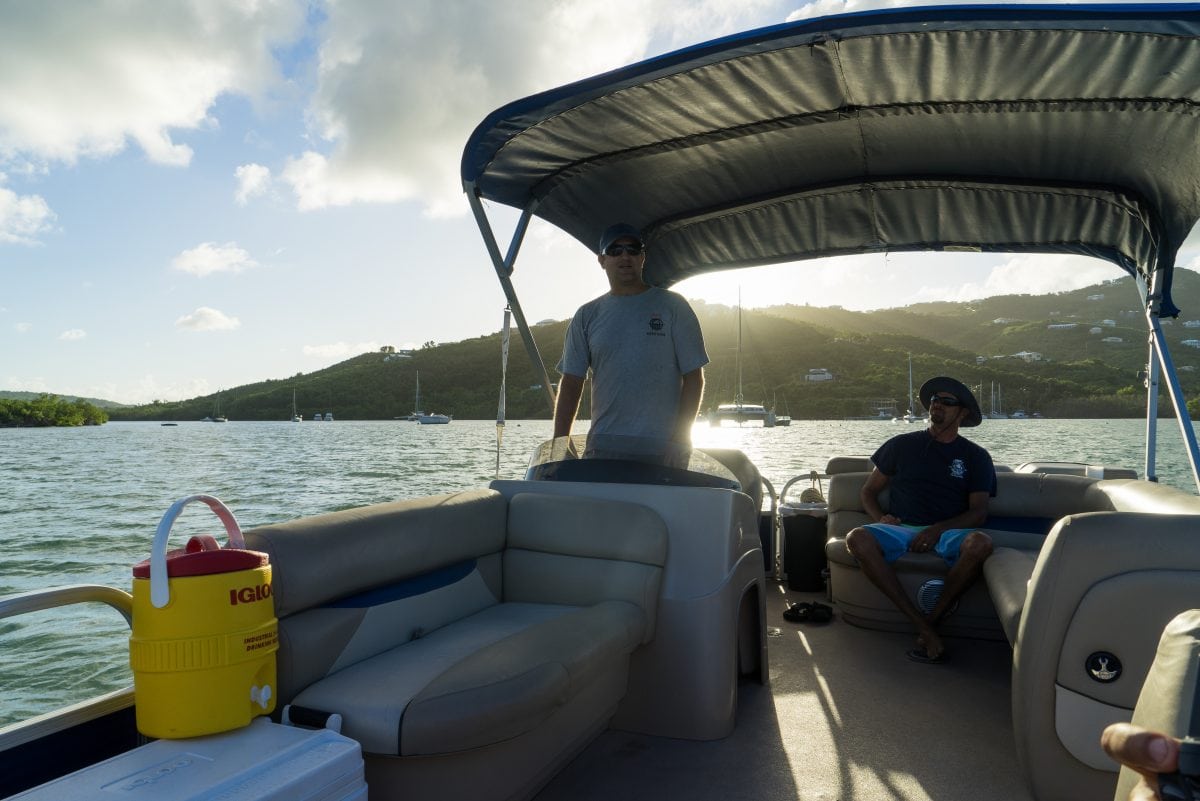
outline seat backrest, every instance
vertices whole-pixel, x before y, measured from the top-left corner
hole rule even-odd
[[[827,504],[827,523],[826,528],[827,538],[842,538],[854,528],[872,522],[863,509],[861,501],[861,492],[870,472],[844,472],[830,476],[826,498]],[[878,498],[884,509],[888,508],[888,491],[886,487]]]
[[[663,569],[667,557],[668,535],[666,524],[657,512],[641,504],[605,499],[527,492],[514,495],[509,505],[508,542],[503,557],[503,601],[580,606],[588,606],[605,601],[624,601],[639,606],[647,624],[639,639],[647,643],[653,636]]]
[[[286,704],[301,690],[325,676],[463,616],[498,603],[501,590],[501,555],[506,541],[507,500],[494,490],[472,490],[458,493],[376,505],[294,520],[245,532],[246,547],[269,553],[275,609],[279,622],[280,647],[277,658],[277,698]],[[439,593],[439,604],[422,603],[429,593]]]
[[[861,472],[868,473],[873,469],[873,464],[868,456],[838,456],[830,459],[825,467],[825,475],[831,476],[843,473],[857,473]]]
[[[1107,724],[1129,719],[1155,654],[1159,634],[1172,618],[1193,606],[1200,595],[1200,548],[1196,547],[1200,516],[1094,511],[1061,519],[1047,536],[1030,579],[1013,655],[1012,706],[1016,751],[1036,798],[1102,798],[1111,794],[1117,767],[1099,748],[1100,733]]]

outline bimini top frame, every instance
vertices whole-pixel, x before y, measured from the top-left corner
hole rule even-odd
[[[621,219],[643,230],[649,251],[646,280],[662,287],[705,272],[863,252],[930,250],[1073,253],[1104,258],[1137,277],[1148,319],[1151,356],[1146,475],[1153,480],[1157,378],[1161,369],[1177,411],[1186,409],[1157,318],[1179,314],[1170,293],[1176,255],[1200,213],[1200,4],[1080,6],[953,6],[865,12],[770,27],[709,42],[513,102],[487,116],[470,137],[462,157],[461,178],[532,359],[546,375],[512,289],[511,273],[529,218],[535,213],[592,249],[604,227]],[[485,199],[520,208],[522,215],[507,255],[502,257],[481,204]],[[1198,449],[1186,414],[1178,414],[1198,488]]]

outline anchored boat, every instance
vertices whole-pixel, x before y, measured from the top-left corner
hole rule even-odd
[[[559,440],[542,446],[524,478],[498,480],[478,491],[338,512],[247,531],[246,545],[270,555],[279,636],[277,718],[329,727],[362,749],[370,798],[599,798],[1090,799],[1112,797],[1119,777],[1096,743],[1106,722],[1131,718],[1164,625],[1200,597],[1200,497],[1154,483],[1157,417],[1149,413],[1143,475],[1098,464],[1064,464],[1045,453],[1002,473],[987,528],[999,546],[982,579],[945,623],[954,659],[935,668],[906,662],[904,623],[848,558],[841,537],[866,518],[857,498],[869,461],[837,453],[819,471],[828,488],[817,556],[828,563],[828,595],[786,590],[784,567],[792,538],[779,539],[778,495],[740,451],[695,452],[688,466],[575,459],[576,446]],[[1136,277],[1149,338],[1149,410],[1164,386],[1176,410],[1186,409],[1159,319],[1177,315],[1170,283],[1178,250],[1200,216],[1199,7],[1155,6],[975,6],[889,10],[797,22],[726,37],[514,102],[485,117],[462,154],[462,181],[514,318],[551,404],[553,386],[515,295],[513,271],[528,224],[535,214],[588,246],[615,219],[639,226],[648,245],[647,281],[663,287],[704,272],[854,253],[918,250],[1068,253],[1104,258]],[[124,691],[0,731],[1,791],[15,792],[103,760],[145,753],[134,727],[132,691]],[[86,599],[107,602],[130,615],[127,593],[76,587],[0,600],[0,616]],[[935,595],[941,562],[909,554],[900,561],[901,582],[922,603]],[[781,617],[786,595],[836,607],[831,625],[791,624]],[[507,250],[494,237],[483,201],[512,205],[521,212]],[[1199,486],[1197,441],[1182,410],[1177,418]],[[1155,696],[1169,711],[1191,703],[1162,690]]]

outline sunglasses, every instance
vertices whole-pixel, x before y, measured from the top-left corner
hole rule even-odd
[[[616,243],[608,246],[604,251],[605,255],[612,257],[618,256],[625,254],[635,256],[640,255],[645,252],[645,247],[642,243],[632,244],[626,244]]]
[[[943,396],[933,395],[930,399],[930,407],[935,403],[939,403],[943,406],[948,407],[955,407],[964,405],[964,403],[955,397],[951,396]]]

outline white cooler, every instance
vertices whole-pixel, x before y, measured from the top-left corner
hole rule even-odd
[[[360,743],[328,729],[312,730],[274,724],[264,717],[254,720],[249,726],[235,731],[190,739],[158,740],[12,797],[9,801],[82,801],[101,798],[148,799],[163,801],[366,801],[367,793]]]

